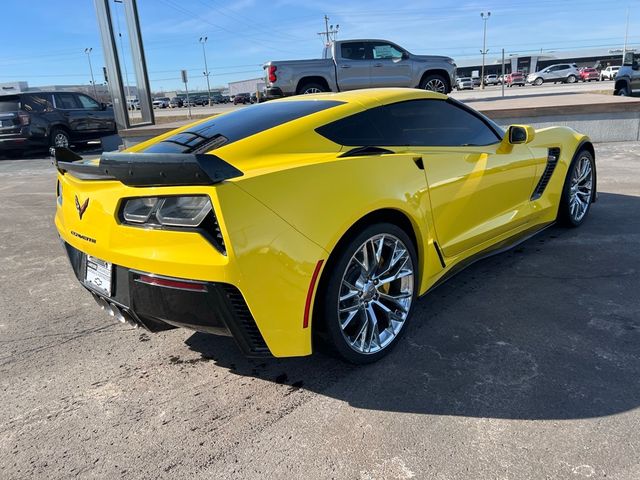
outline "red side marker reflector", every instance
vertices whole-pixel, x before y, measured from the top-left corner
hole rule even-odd
[[[323,264],[323,260],[319,260],[314,270],[310,283],[306,299],[304,315],[303,324],[303,328],[308,328],[309,324],[309,320],[311,304],[315,287],[321,268]]]
[[[151,276],[142,274],[138,276],[136,280],[142,283],[155,286],[200,292],[207,292],[207,287],[204,283],[184,281]]]

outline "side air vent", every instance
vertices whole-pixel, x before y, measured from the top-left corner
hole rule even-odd
[[[228,326],[232,331],[241,348],[249,356],[269,356],[270,352],[256,324],[240,291],[235,287],[228,284],[224,284],[224,289],[234,314],[234,322]]]
[[[550,180],[559,160],[560,152],[560,148],[549,148],[548,151],[547,164],[543,173],[531,197],[531,200],[535,200],[541,197],[545,190]]]

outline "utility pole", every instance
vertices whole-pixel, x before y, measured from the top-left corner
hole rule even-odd
[[[97,100],[98,96],[92,68],[91,59],[90,61],[90,56],[92,49],[93,48],[89,47],[84,49],[84,51],[87,55],[90,71],[91,78],[91,82],[93,86],[94,94],[95,99]]]
[[[326,15],[324,15],[325,27],[325,32],[318,32],[318,34],[323,40],[324,45],[328,47],[332,41],[336,41],[335,40],[339,31],[340,26],[339,24],[335,25],[329,25],[329,17]]]
[[[206,78],[207,83],[208,97],[208,104],[210,107],[211,103],[211,92],[210,87],[209,76],[210,72],[208,70],[207,61],[206,56],[205,45],[208,39],[208,37],[204,36],[205,37],[200,37],[199,41],[202,45],[204,61],[205,70],[203,73]]]
[[[506,96],[505,95],[505,84],[504,86],[505,80],[505,51],[503,47],[502,50],[502,66],[501,64],[502,79],[501,83],[502,97]]]
[[[624,44],[623,50],[622,57],[622,64],[624,65],[628,43],[628,32],[629,26],[630,10],[628,7],[627,10],[626,26]]]
[[[484,23],[483,36],[483,48],[481,51],[482,57],[481,82],[481,89],[484,90],[485,86],[484,81],[485,61],[485,57],[488,52],[486,48],[486,41],[487,21],[492,13],[488,11],[489,12],[481,12],[480,14],[482,19]]]

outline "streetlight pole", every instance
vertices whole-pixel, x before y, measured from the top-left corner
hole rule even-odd
[[[86,55],[87,55],[90,71],[91,77],[91,82],[93,86],[94,94],[94,96],[96,100],[98,99],[95,81],[94,78],[90,56],[92,49],[93,48],[89,47],[84,50]]]
[[[203,73],[206,78],[207,83],[208,97],[208,104],[211,105],[211,95],[209,79],[209,73],[208,69],[206,56],[205,45],[208,39],[208,37],[204,36],[205,37],[200,37],[199,41],[202,45],[204,62],[205,70]]]
[[[627,11],[626,26],[624,44],[622,58],[622,64],[624,64],[628,45],[628,36],[629,22],[630,10],[628,7]]]
[[[485,85],[484,79],[485,73],[484,75],[485,69],[485,57],[488,52],[486,48],[486,41],[487,21],[492,13],[488,11],[486,13],[481,11],[480,15],[484,23],[483,34],[483,49],[481,50],[482,58],[481,82],[481,89],[484,89]]]

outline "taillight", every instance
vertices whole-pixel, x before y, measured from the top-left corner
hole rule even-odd
[[[270,65],[268,68],[268,78],[269,82],[273,83],[277,81],[277,77],[275,72],[277,71],[277,66],[273,65]]]
[[[29,113],[21,111],[19,111],[18,114],[18,118],[21,125],[25,126],[30,124],[30,117]]]

